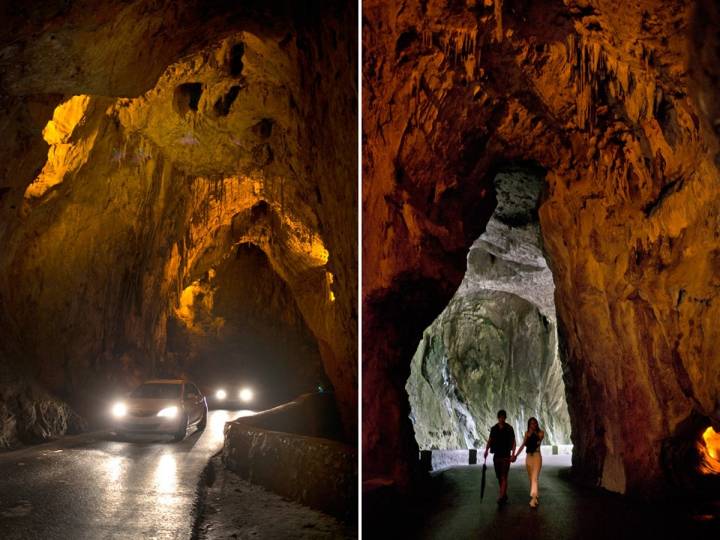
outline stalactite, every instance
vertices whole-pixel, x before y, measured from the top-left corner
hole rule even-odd
[[[469,70],[471,76],[477,69],[480,55],[478,48],[478,35],[479,31],[477,27],[471,28],[463,28],[440,32],[423,32],[423,44],[437,45],[445,56],[454,65],[466,64],[469,59],[472,63]]]
[[[503,0],[494,0],[494,14],[496,22],[496,27],[495,32],[497,42],[501,42],[503,38],[503,25],[502,16]]]
[[[585,40],[576,34],[570,34],[566,41],[567,51],[566,61],[570,67],[570,82],[574,82],[576,89],[576,123],[582,129],[592,129],[596,122],[596,107],[602,104],[600,98],[603,94],[611,97],[623,107],[629,119],[636,122],[651,118],[656,112],[663,93],[657,89],[655,79],[643,73],[642,79],[633,71],[630,65],[610,55],[598,41]]]

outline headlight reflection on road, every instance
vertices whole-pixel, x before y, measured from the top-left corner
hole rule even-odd
[[[224,440],[224,427],[226,422],[234,420],[236,418],[255,415],[256,411],[250,410],[231,411],[225,410],[217,410],[212,412],[209,418],[208,426],[209,434],[213,443],[218,443],[222,444]]]
[[[120,478],[122,471],[122,466],[123,458],[119,456],[113,456],[108,459],[105,463],[106,469],[110,483],[117,483]]]
[[[174,495],[177,485],[177,463],[174,455],[168,453],[161,456],[159,460],[158,465],[155,471],[155,485],[158,492],[158,501],[160,504],[167,505],[174,503]]]
[[[209,428],[211,438],[214,443],[221,443],[224,439],[224,424],[230,419],[229,412],[225,410],[216,410],[218,411],[213,411],[210,417]]]

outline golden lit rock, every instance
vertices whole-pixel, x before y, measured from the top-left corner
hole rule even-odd
[[[9,11],[0,23],[14,39],[1,54],[0,123],[9,142],[0,149],[0,333],[0,366],[22,364],[41,387],[65,396],[83,410],[96,410],[98,403],[75,403],[77,395],[101,396],[110,387],[128,385],[148,375],[185,373],[200,365],[207,350],[217,354],[236,340],[248,312],[219,302],[227,295],[256,307],[258,335],[286,336],[276,354],[288,359],[285,368],[311,390],[317,377],[331,381],[350,441],[356,436],[357,408],[357,179],[356,34],[340,29],[355,28],[355,6],[312,7],[310,20],[299,27],[294,7],[269,17],[268,7],[242,4],[215,7],[195,2],[161,3],[151,9],[143,1],[124,4],[73,5],[53,16],[52,29],[45,25],[43,12],[26,21]],[[247,286],[257,282],[256,290],[233,288],[233,276]],[[335,276],[332,301],[326,277],[328,271]],[[301,352],[289,359],[292,346]]]
[[[484,230],[494,206],[492,179],[499,166],[528,162],[545,171],[545,190],[538,210],[544,249],[553,275],[563,369],[574,447],[573,466],[578,479],[616,491],[651,494],[669,489],[663,465],[674,453],[657,442],[685,437],[685,444],[697,444],[678,428],[694,416],[720,421],[717,390],[720,386],[718,271],[720,198],[717,147],[717,48],[705,44],[716,43],[717,6],[702,0],[704,18],[693,22],[691,5],[645,0],[621,6],[608,1],[511,3],[383,2],[364,2],[363,61],[364,166],[363,175],[363,402],[364,464],[366,478],[389,478],[402,486],[409,481],[418,447],[413,440],[408,399],[403,387],[422,332],[445,307],[462,280],[468,248]],[[693,99],[687,70],[688,44],[695,57],[700,100]]]
[[[703,433],[702,437],[706,447],[708,455],[715,460],[720,460],[720,433],[716,432],[710,425]]]
[[[77,140],[74,144],[72,139],[75,132],[86,119],[86,115],[91,103],[91,97],[82,95],[70,98],[55,109],[52,120],[48,122],[42,133],[45,140],[50,145],[47,161],[40,174],[28,187],[25,192],[25,198],[36,198],[41,197],[51,188],[62,182],[67,174],[73,172],[85,162],[94,139],[94,132],[77,136]]]

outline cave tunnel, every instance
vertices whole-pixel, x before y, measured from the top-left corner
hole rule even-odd
[[[302,394],[317,391],[318,387],[328,390],[332,388],[323,367],[317,342],[308,328],[287,285],[272,269],[266,255],[253,244],[240,244],[231,255],[183,290],[178,308],[168,321],[168,356],[190,373],[191,378],[210,390],[222,389],[226,381],[237,381],[235,387],[246,385],[256,390],[255,406],[262,401],[264,409],[287,402]]]
[[[367,506],[382,516],[392,492],[399,501],[434,511],[411,497],[428,481],[419,450],[484,447],[484,434],[502,396],[487,396],[482,388],[491,374],[473,367],[494,343],[501,343],[503,319],[538,312],[556,326],[558,358],[567,411],[563,438],[572,445],[570,475],[575,483],[633,498],[717,501],[720,480],[714,435],[720,427],[720,363],[717,324],[718,176],[717,6],[712,2],[642,1],[620,7],[610,2],[536,2],[497,0],[470,4],[425,2],[411,4],[368,2],[364,8],[363,269],[362,291],[363,475]],[[537,211],[543,251],[554,285],[554,321],[535,299],[509,297],[507,290],[488,292],[493,286],[471,287],[477,262],[489,263],[482,236],[496,234],[494,184],[500,164],[534,163],[544,171],[545,185]],[[700,512],[717,525],[717,509]],[[429,493],[426,500],[442,504],[442,493]],[[456,471],[442,477],[448,482],[462,473]],[[411,515],[423,521],[423,510]]]
[[[330,464],[342,460],[332,482],[351,481],[357,436],[357,8],[352,2],[249,2],[159,1],[99,2],[50,0],[25,4],[4,3],[0,11],[0,162],[0,448],[10,461],[17,448],[46,441],[64,448],[63,435],[94,438],[101,460],[95,462],[85,441],[77,455],[92,462],[83,477],[89,497],[108,497],[103,480],[122,478],[133,452],[155,452],[135,474],[143,492],[177,508],[178,522],[159,519],[121,525],[130,537],[183,536],[172,527],[185,527],[191,514],[180,481],[193,482],[192,456],[208,459],[224,447],[227,468],[251,432],[264,449],[279,444],[267,427],[286,420],[283,431],[309,437],[293,439],[294,462],[286,454],[282,467],[310,460],[309,445]],[[210,395],[223,384],[250,385],[256,400],[245,408],[273,413],[238,419],[231,442],[223,441],[223,425],[237,416],[208,410],[204,420],[168,406],[156,413],[159,418],[178,418],[193,433],[176,445],[134,447],[131,441],[98,440],[113,418],[151,414],[126,404],[128,392],[146,380],[192,380],[176,395]],[[285,496],[325,511],[323,496],[346,504],[330,513],[352,520],[352,491],[338,492],[319,482],[328,472],[308,466],[298,474],[314,474],[302,493],[291,480],[271,487]],[[333,418],[333,429],[320,433],[302,415]],[[152,483],[160,473],[177,476],[177,491],[167,495],[168,482]],[[35,505],[30,494],[15,502],[4,500],[0,505]],[[99,532],[64,531],[70,537],[101,537]],[[20,512],[15,523],[34,528],[32,518]],[[272,457],[257,451],[242,466]],[[132,489],[131,482],[116,481],[117,489]],[[0,537],[8,537],[3,516]]]
[[[468,254],[466,273],[457,291],[443,311],[423,333],[423,337],[411,361],[410,376],[406,385],[416,442],[421,450],[483,449],[498,410],[508,410],[508,423],[522,433],[530,417],[539,417],[546,435],[544,443],[553,446],[570,446],[570,427],[558,345],[553,278],[544,255],[537,210],[544,181],[544,172],[525,165],[504,167],[496,173],[493,183],[497,205],[484,231],[473,244]]]

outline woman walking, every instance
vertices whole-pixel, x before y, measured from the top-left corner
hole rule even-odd
[[[539,424],[536,418],[532,417],[528,421],[528,428],[525,434],[522,444],[513,456],[512,461],[515,461],[517,457],[525,447],[527,451],[526,460],[526,466],[531,485],[530,496],[530,505],[533,509],[538,506],[538,484],[539,476],[542,465],[542,459],[540,449],[541,442],[544,437],[544,432],[540,429]]]

